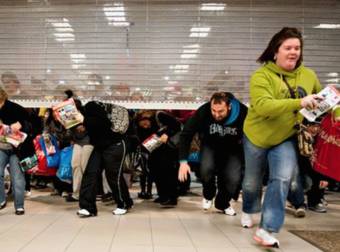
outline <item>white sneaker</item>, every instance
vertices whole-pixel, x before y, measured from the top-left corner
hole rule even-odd
[[[230,206],[231,207],[229,207],[226,209],[224,209],[224,213],[227,215],[231,216],[235,216],[236,214],[235,210]]]
[[[243,228],[251,228],[253,225],[253,219],[251,214],[248,214],[244,212],[242,212],[241,219],[241,224]]]
[[[127,209],[117,208],[114,210],[113,209],[113,214],[116,215],[123,215],[127,213]]]
[[[202,208],[205,210],[207,210],[211,208],[212,206],[212,200],[208,200],[204,198],[203,197],[202,204]]]
[[[61,197],[65,198],[70,194],[68,193],[64,191],[63,191],[61,195]]]
[[[253,237],[255,241],[264,246],[271,247],[279,248],[279,241],[274,237],[273,233],[267,231],[261,228],[260,228],[258,229],[257,229],[254,236]]]
[[[85,209],[81,209],[77,211],[77,215],[80,217],[85,217],[83,218],[89,217],[96,216],[96,214],[91,213],[87,210]]]
[[[25,197],[29,198],[29,196],[30,198],[32,194],[31,191],[25,191]]]

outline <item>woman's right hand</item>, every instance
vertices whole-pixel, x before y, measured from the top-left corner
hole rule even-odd
[[[317,108],[320,101],[324,99],[324,98],[315,94],[311,94],[311,95],[306,96],[303,98],[302,98],[300,103],[301,107],[309,109],[313,109]]]

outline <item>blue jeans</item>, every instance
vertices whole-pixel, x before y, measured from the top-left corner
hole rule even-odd
[[[201,147],[201,159],[200,174],[203,187],[203,195],[205,199],[212,200],[216,194],[215,203],[215,208],[222,210],[227,209],[230,205],[229,201],[233,198],[238,191],[241,183],[242,167],[242,153],[232,153],[232,152],[222,148],[208,146],[203,144]],[[216,186],[216,176],[217,178],[217,189]]]
[[[4,174],[7,164],[9,164],[9,169],[12,188],[13,193],[14,197],[14,205],[15,209],[24,208],[24,199],[25,183],[25,179],[24,174],[21,170],[19,166],[19,160],[16,154],[11,150],[0,150],[0,203],[6,201],[6,197],[4,185]]]
[[[269,179],[263,203],[260,227],[270,232],[278,232],[284,223],[285,211],[285,204],[290,186],[292,177],[294,173],[298,168],[296,145],[294,139],[289,139],[278,145],[268,148],[263,148],[256,146],[250,142],[248,138],[245,135],[243,139],[245,156],[245,175],[242,186],[243,194],[243,212],[250,214],[260,212],[261,208],[262,185],[263,177],[266,168],[269,167]]]

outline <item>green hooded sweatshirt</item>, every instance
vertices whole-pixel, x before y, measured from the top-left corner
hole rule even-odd
[[[284,78],[295,92],[296,97],[298,97],[297,88],[304,90],[307,95],[314,93],[318,93],[321,89],[320,83],[314,71],[301,65],[292,72],[285,71],[272,62],[268,62],[263,66],[253,73],[250,82],[250,105],[247,116],[244,123],[244,132],[250,141],[255,145],[264,148],[268,148],[279,144],[296,133],[294,126],[296,123],[302,121],[302,116],[297,111],[301,109],[301,98],[294,99],[290,98],[290,93],[284,81]]]

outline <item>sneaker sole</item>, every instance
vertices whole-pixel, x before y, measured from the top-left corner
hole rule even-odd
[[[305,211],[297,211],[295,214],[296,217],[298,218],[302,218],[306,216],[306,215]]]
[[[266,247],[279,248],[279,245],[276,241],[274,244],[270,244],[266,243],[260,238],[258,236],[254,235],[253,238],[257,243],[261,245]]]
[[[77,215],[81,218],[85,218],[94,217],[98,215],[96,214],[91,213],[88,215],[81,214],[77,212]]]
[[[230,216],[236,216],[237,214],[236,213],[232,214],[229,214],[224,212],[225,215]]]

